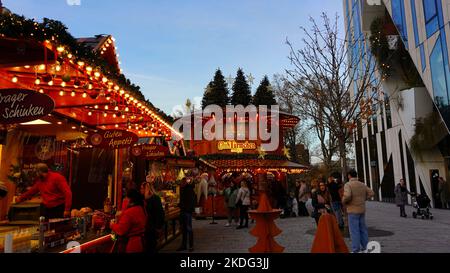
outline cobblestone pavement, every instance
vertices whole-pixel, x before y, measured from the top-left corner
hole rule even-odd
[[[368,202],[367,208],[366,222],[369,228],[369,240],[381,242],[381,253],[450,253],[450,210],[431,209],[434,216],[433,220],[412,219],[413,207],[406,207],[408,218],[399,218],[399,208],[392,204],[373,202]],[[225,227],[226,220],[215,220],[220,224],[210,225],[211,220],[193,220],[194,234],[194,253],[248,253],[248,248],[253,246],[256,242],[256,238],[249,234],[249,230],[255,225],[250,223],[250,229],[237,230],[233,227]],[[276,224],[283,232],[274,239],[285,248],[285,253],[309,253],[314,237],[316,226],[314,220],[310,217],[296,217],[276,220]],[[178,238],[161,250],[161,253],[171,253],[176,251],[180,244],[182,237]],[[351,242],[346,238],[346,242],[349,247]]]

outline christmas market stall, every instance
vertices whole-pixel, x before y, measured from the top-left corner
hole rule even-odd
[[[291,174],[299,174],[307,171],[310,167],[290,161],[291,157],[290,151],[284,144],[284,137],[286,130],[293,128],[299,121],[298,117],[282,112],[268,112],[268,114],[258,113],[254,115],[248,114],[244,117],[239,117],[235,114],[227,115],[225,110],[221,120],[218,115],[202,116],[203,124],[211,120],[223,124],[224,132],[224,138],[232,136],[231,140],[215,140],[211,141],[201,140],[191,141],[191,148],[204,164],[211,167],[208,185],[208,197],[200,204],[201,208],[196,217],[227,217],[227,212],[224,199],[224,191],[232,182],[239,187],[240,181],[244,180],[248,183],[251,190],[252,207],[256,206],[260,193],[264,191],[268,192],[274,208],[278,207],[277,200],[288,192],[287,177]],[[279,127],[278,134],[273,138],[278,139],[278,148],[273,151],[265,151],[260,144],[267,143],[258,136],[254,141],[249,139],[250,123],[258,123],[262,119],[268,120],[269,128]],[[228,131],[227,123],[234,123],[233,131]],[[277,116],[276,122],[271,125],[272,116]],[[246,130],[238,130],[238,124],[243,125]],[[268,174],[274,178],[267,182]]]
[[[100,35],[90,38],[75,39],[61,22],[48,19],[38,22],[14,14],[0,6],[0,161],[0,181],[6,185],[8,194],[0,200],[0,252],[27,252],[32,251],[51,252],[73,240],[89,242],[82,250],[86,252],[107,251],[104,243],[112,244],[107,235],[109,219],[113,218],[116,210],[121,210],[124,184],[135,179],[133,147],[150,139],[170,140],[173,134],[178,134],[170,125],[171,119],[145,99],[138,86],[134,85],[121,73],[114,38],[110,35]],[[15,199],[34,183],[36,165],[44,162],[50,170],[64,176],[72,193],[71,217],[45,220],[41,218],[42,196],[35,196],[30,200],[16,204]]]

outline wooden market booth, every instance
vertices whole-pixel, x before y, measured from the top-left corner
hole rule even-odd
[[[276,185],[281,187],[287,193],[288,188],[287,179],[288,174],[299,174],[307,171],[309,167],[290,161],[289,149],[284,146],[284,137],[286,130],[293,128],[299,121],[298,117],[279,111],[269,111],[266,115],[257,110],[256,116],[248,113],[243,117],[239,117],[235,114],[227,115],[225,109],[221,118],[215,114],[206,117],[202,115],[201,119],[203,125],[212,120],[223,124],[224,139],[228,136],[232,140],[198,140],[190,141],[190,147],[205,165],[209,167],[210,173],[210,177],[213,176],[216,183],[216,195],[211,195],[201,204],[202,210],[198,217],[208,217],[213,215],[216,217],[227,217],[227,212],[224,201],[223,190],[228,187],[229,182],[224,182],[226,175],[232,175],[236,176],[243,175],[248,176],[252,182],[252,200],[257,201],[260,192],[268,190],[272,185],[266,185],[266,174],[270,172],[275,175]],[[275,126],[279,129],[277,137],[278,141],[277,149],[273,151],[265,151],[260,147],[264,143],[268,143],[268,141],[263,141],[258,133],[257,140],[250,140],[249,137],[250,124],[260,122],[263,118],[269,125],[268,130],[274,130]],[[226,129],[228,123],[233,123],[235,128],[231,132]],[[238,124],[244,125],[245,130],[239,130]],[[275,121],[272,125],[272,120]]]
[[[123,195],[122,190],[122,183],[124,176],[129,176],[130,163],[132,159],[131,148],[138,143],[144,144],[156,139],[163,139],[169,143],[173,134],[180,136],[169,124],[169,118],[145,99],[139,89],[121,74],[114,39],[111,35],[100,35],[90,38],[74,39],[59,22],[50,20],[40,23],[9,13],[1,12],[0,19],[0,150],[1,155],[0,178],[8,186],[9,194],[0,203],[0,222],[5,219],[15,196],[17,181],[24,182],[26,174],[30,174],[34,164],[45,161],[52,169],[61,173],[67,178],[73,193],[73,208],[90,207],[94,209],[102,208],[106,198],[110,199],[115,207],[120,208]],[[21,174],[14,178],[15,173]]]

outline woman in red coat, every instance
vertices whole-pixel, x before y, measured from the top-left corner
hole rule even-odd
[[[145,228],[147,219],[143,206],[143,197],[137,190],[133,189],[127,192],[127,196],[129,200],[128,208],[124,211],[123,211],[117,224],[115,223],[110,223],[111,230],[121,237],[124,241],[125,247],[119,247],[119,252],[132,253],[138,253],[144,251],[144,244],[143,244]]]

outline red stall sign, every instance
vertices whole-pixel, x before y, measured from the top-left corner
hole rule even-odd
[[[96,133],[92,133],[88,135],[87,139],[87,143],[95,147],[109,149],[127,148],[135,144],[139,139],[137,135],[131,132],[123,130],[108,130],[102,131]]]
[[[142,145],[136,146],[132,148],[132,154],[137,157],[140,157],[146,159],[153,159],[165,157],[170,154],[169,148],[165,146],[154,144],[144,144]]]
[[[52,112],[55,107],[55,103],[50,96],[36,92],[32,90],[22,89],[0,89],[0,124],[11,124],[29,122],[46,116]]]

